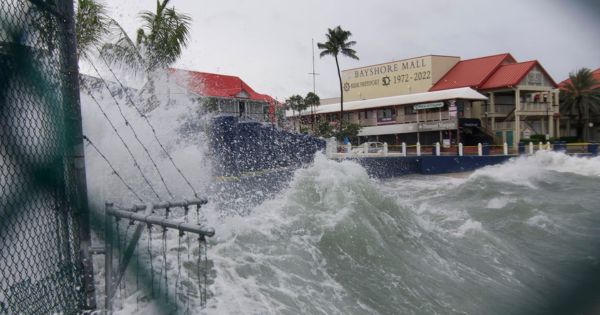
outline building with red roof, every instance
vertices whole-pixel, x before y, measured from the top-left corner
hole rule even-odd
[[[498,143],[506,142],[510,145],[516,147],[521,139],[527,139],[536,134],[543,135],[548,138],[560,136],[559,123],[559,107],[557,85],[541,64],[537,60],[518,62],[508,53],[465,60],[461,60],[431,87],[430,91],[437,91],[465,87],[470,87],[488,96],[489,100],[473,107],[475,115],[481,119],[483,125]]]
[[[233,115],[244,118],[248,118],[260,121],[274,120],[274,112],[275,108],[279,103],[269,95],[258,93],[239,77],[235,76],[171,68],[168,71],[169,77],[173,79],[173,83],[187,92],[197,96],[203,105],[209,110]]]

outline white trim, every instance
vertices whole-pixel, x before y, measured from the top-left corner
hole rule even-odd
[[[472,100],[487,100],[487,97],[468,87],[452,89],[437,91],[411,94],[380,98],[352,101],[344,103],[344,111],[352,111],[366,109],[383,107],[396,105],[415,104],[457,99]],[[333,103],[316,107],[315,114],[336,113],[340,111],[340,103]],[[294,117],[299,113],[289,110],[285,112],[287,117]],[[310,108],[301,113],[301,117],[311,115]]]

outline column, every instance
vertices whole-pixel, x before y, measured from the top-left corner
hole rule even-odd
[[[494,92],[490,92],[489,95],[489,102],[490,106],[488,116],[489,118],[491,115],[491,130],[494,131],[495,131],[496,127],[495,126],[495,118],[493,114],[495,114],[495,94]]]
[[[553,114],[549,114],[547,118],[548,120],[548,132],[550,135],[550,137],[556,137],[556,135],[554,123],[554,119],[552,115]]]
[[[520,140],[520,119],[519,114],[521,105],[520,98],[520,90],[517,88],[515,91],[515,110],[514,114],[515,118],[515,124],[513,130],[513,148],[518,149],[518,144]]]

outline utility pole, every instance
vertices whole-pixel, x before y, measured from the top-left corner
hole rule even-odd
[[[315,65],[314,44],[314,39],[315,38],[311,39],[312,55],[312,72],[308,74],[313,76],[313,93],[316,94],[316,76],[320,74],[315,72]],[[315,105],[311,104],[311,123],[313,134],[314,132],[314,119],[315,121],[314,112],[314,106]]]

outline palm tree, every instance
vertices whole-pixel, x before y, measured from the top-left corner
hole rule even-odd
[[[135,42],[126,34],[118,23],[113,21],[113,24],[117,29],[119,36],[114,43],[104,45],[102,49],[102,54],[110,63],[122,65],[135,71],[142,71],[149,74],[159,69],[165,68],[176,61],[180,56],[183,48],[187,46],[191,18],[187,15],[176,12],[175,8],[165,8],[170,0],[164,0],[162,2],[157,1],[156,12],[144,11],[140,15],[143,22],[142,27],[137,30],[137,34]]]
[[[93,48],[97,49],[100,48],[103,41],[104,36],[109,33],[109,25],[110,19],[107,15],[105,5],[101,2],[93,0],[77,0],[77,10],[75,18],[76,22],[76,29],[77,51],[78,57],[87,57]]]
[[[314,114],[314,108],[320,105],[320,99],[318,95],[312,92],[309,92],[304,99],[307,106],[310,106],[311,110],[311,128],[314,133],[314,121],[315,119]]]
[[[342,82],[338,59],[339,54],[358,60],[359,59],[356,55],[356,51],[350,47],[354,46],[357,42],[353,41],[348,41],[352,35],[350,31],[343,30],[339,25],[333,29],[328,29],[328,33],[326,34],[327,40],[325,43],[317,43],[318,48],[322,50],[319,57],[323,57],[327,55],[331,55],[335,58],[340,89],[340,130],[342,130],[343,117],[343,91]]]
[[[600,82],[595,80],[590,69],[584,68],[569,74],[569,79],[565,85],[561,88],[560,96],[561,100],[560,111],[567,114],[571,119],[577,117],[577,123],[576,132],[578,139],[586,140],[584,137],[585,124],[589,123],[590,115],[590,111],[594,113],[600,113]]]
[[[286,107],[292,110],[294,116],[295,116],[295,112],[298,112],[300,117],[300,112],[306,109],[307,105],[304,98],[302,96],[298,95],[293,95],[291,96],[286,101]],[[294,129],[296,129],[296,120],[294,120]]]
[[[136,33],[136,42],[132,41],[119,24],[113,21],[113,25],[119,35],[115,43],[105,44],[101,51],[101,55],[108,63],[123,66],[131,70],[135,73],[141,72],[147,76],[147,88],[140,90],[149,92],[146,106],[143,110],[147,112],[157,107],[159,103],[156,93],[154,80],[158,70],[166,68],[177,60],[186,46],[189,38],[189,30],[191,19],[188,15],[177,13],[175,8],[165,8],[170,0],[157,0],[156,12],[145,11],[140,14],[143,23]]]

